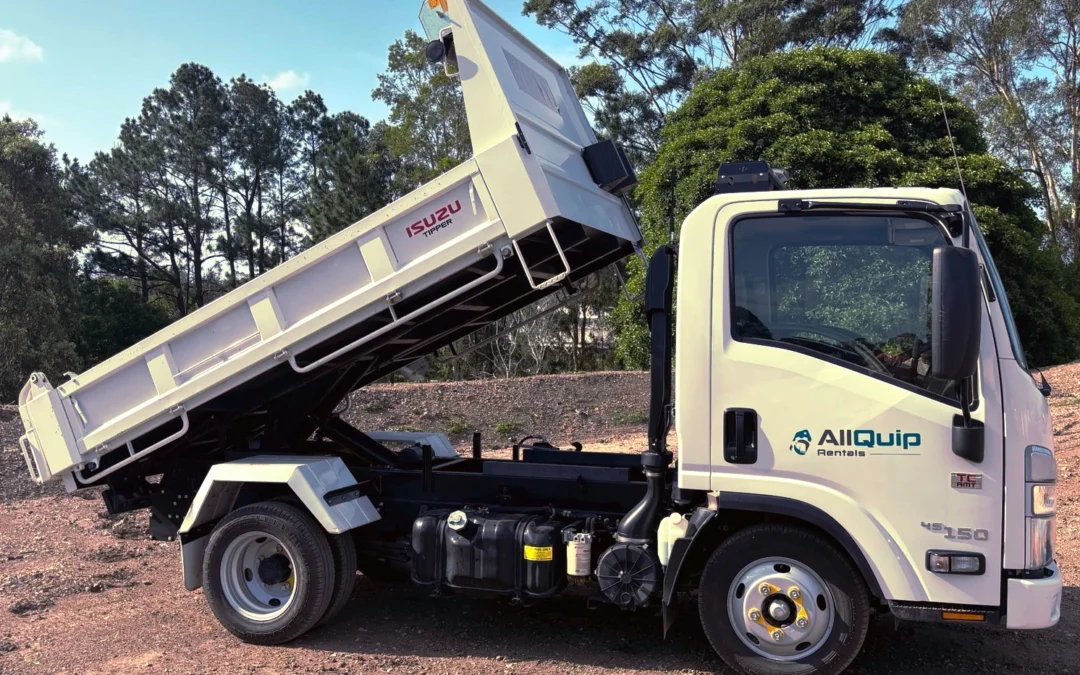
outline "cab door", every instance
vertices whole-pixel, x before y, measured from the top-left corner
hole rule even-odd
[[[1002,446],[1000,392],[992,331],[984,309],[980,364],[972,417],[986,424],[985,460],[975,464],[951,452],[953,418],[961,412],[955,396],[959,383],[939,380],[931,372],[930,296],[933,248],[953,244],[939,224],[923,214],[860,212],[796,214],[761,213],[760,203],[725,207],[715,222],[711,341],[711,487],[722,495],[741,494],[810,506],[834,519],[858,544],[888,599],[999,606],[1002,528]],[[985,560],[981,574],[935,574],[927,568],[929,551],[971,552]]]

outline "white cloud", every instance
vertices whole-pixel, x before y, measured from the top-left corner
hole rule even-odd
[[[40,121],[40,116],[35,114],[16,109],[10,101],[6,100],[0,100],[0,120],[5,116],[9,116],[14,120],[21,120],[31,118]]]
[[[278,73],[272,76],[263,76],[262,81],[267,84],[276,91],[280,92],[298,90],[307,86],[311,78],[308,73],[298,73],[294,70],[290,69]]]
[[[41,61],[44,56],[44,50],[27,37],[19,35],[8,29],[0,29],[0,63],[23,61]]]

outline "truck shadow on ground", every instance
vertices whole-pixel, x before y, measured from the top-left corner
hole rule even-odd
[[[335,622],[292,644],[312,650],[392,657],[402,657],[405,666],[409,657],[453,659],[470,657],[509,663],[521,662],[561,672],[573,666],[652,671],[686,671],[725,672],[722,661],[714,655],[698,620],[696,598],[684,598],[681,615],[664,641],[659,611],[624,612],[610,605],[588,610],[585,595],[571,593],[527,607],[513,606],[504,601],[488,601],[449,597],[437,598],[411,584],[377,582],[361,577],[350,603]],[[1080,673],[1080,588],[1065,589],[1062,622],[1052,630],[1032,632],[981,631],[964,627],[906,623],[897,628],[889,616],[875,618],[865,653],[851,672],[860,674],[923,675],[938,673]]]

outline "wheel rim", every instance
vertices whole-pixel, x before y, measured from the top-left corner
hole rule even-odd
[[[225,548],[220,568],[221,584],[225,598],[236,611],[249,620],[264,622],[273,620],[283,614],[292,603],[296,593],[296,577],[294,571],[294,554],[284,542],[269,533],[261,531],[251,531],[238,536]]]
[[[730,622],[735,633],[746,646],[757,654],[776,661],[793,661],[805,658],[818,650],[825,643],[832,631],[834,619],[834,601],[830,589],[816,573],[806,565],[787,558],[772,557],[758,560],[748,565],[735,577],[728,594],[728,610]]]

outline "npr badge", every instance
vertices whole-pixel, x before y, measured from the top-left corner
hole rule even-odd
[[[961,489],[969,489],[982,490],[982,474],[956,473],[951,473],[951,487]]]

